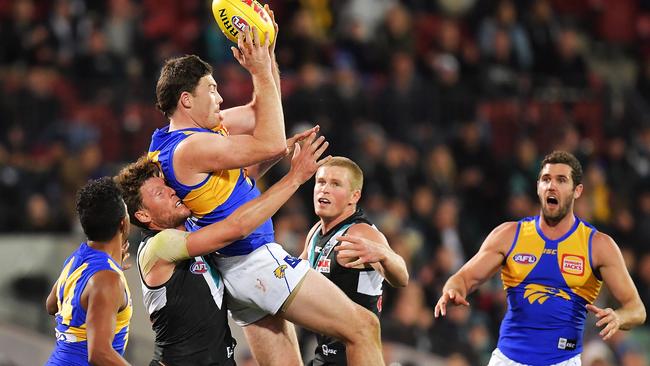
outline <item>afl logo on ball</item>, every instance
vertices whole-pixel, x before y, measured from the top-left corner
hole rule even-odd
[[[535,263],[537,259],[535,255],[523,253],[519,253],[514,255],[513,259],[516,263],[525,264],[531,264]]]
[[[231,18],[231,20],[232,24],[238,29],[241,31],[244,31],[249,28],[249,26],[247,22],[242,18],[236,15]]]
[[[202,261],[197,261],[191,265],[190,271],[194,274],[199,274],[199,275],[207,272],[208,268],[206,263]]]

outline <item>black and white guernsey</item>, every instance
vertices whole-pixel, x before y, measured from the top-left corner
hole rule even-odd
[[[147,286],[144,281],[142,271],[138,261],[138,268],[141,278],[144,302],[155,333],[155,346],[153,359],[150,365],[181,366],[187,365],[222,366],[235,365],[234,356],[235,341],[232,337],[227,321],[227,312],[225,300],[223,296],[223,281],[208,256],[191,258],[178,262],[171,277],[165,284],[154,287]],[[143,231],[143,238],[138,250],[138,257],[150,239],[158,233],[158,231]]]
[[[308,259],[312,267],[336,284],[350,299],[379,316],[381,310],[383,277],[371,267],[360,269],[342,267],[337,261],[335,247],[341,244],[335,238],[345,235],[350,227],[355,224],[363,223],[373,226],[360,208],[355,213],[324,234],[321,229],[323,225],[319,223],[309,238]],[[318,344],[313,365],[346,365],[345,345],[333,338],[321,335],[317,335]]]

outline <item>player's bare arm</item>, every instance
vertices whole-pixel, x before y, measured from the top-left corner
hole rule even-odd
[[[517,226],[517,222],[506,222],[495,228],[484,241],[479,250],[458,272],[450,277],[443,288],[442,294],[435,307],[434,313],[435,317],[446,316],[446,307],[449,302],[455,305],[461,305],[470,306],[466,299],[468,294],[475,290],[477,286],[493,276],[498,270],[506,257],[508,251],[513,242]]]
[[[144,279],[149,286],[157,286],[166,282],[172,275],[175,262],[196,256],[208,254],[220,249],[237,240],[245,238],[260,225],[267,220],[295,193],[298,188],[314,175],[320,165],[328,161],[329,157],[318,160],[327,148],[329,144],[323,136],[316,138],[316,134],[312,133],[305,142],[303,148],[297,146],[294,151],[290,170],[283,178],[271,187],[259,197],[243,205],[224,220],[207,226],[193,233],[182,232],[174,229],[169,229],[156,235],[140,254],[140,267],[145,268]],[[146,261],[151,258],[156,258],[149,271]],[[151,249],[154,253],[145,253]]]
[[[54,315],[58,312],[58,308],[56,294],[57,282],[55,282],[50,292],[47,297],[46,302],[46,310],[49,315]]]
[[[87,285],[82,296],[82,304],[85,298],[87,303],[86,308],[87,315],[86,322],[89,363],[93,365],[129,365],[129,363],[116,352],[112,346],[116,324],[117,313],[126,305],[125,290],[118,273],[105,270],[98,272],[92,276]]]
[[[605,234],[598,232],[594,235],[592,246],[594,266],[614,297],[622,305],[617,309],[607,308],[603,309],[591,304],[587,304],[587,309],[594,314],[598,320],[596,325],[603,328],[599,334],[605,340],[609,339],[619,330],[629,330],[634,326],[642,324],[646,318],[646,311],[635,286],[626,268],[623,257],[617,245],[612,238]]]
[[[272,186],[258,198],[246,203],[234,212],[225,220],[220,223],[212,224],[189,235],[187,245],[189,253],[193,256],[213,252],[235,240],[241,239],[247,236],[257,227],[270,217],[294,194],[298,187],[312,177],[320,166],[330,158],[318,159],[324,152],[329,144],[323,136],[316,138],[316,133],[310,133],[302,149],[296,144],[290,170],[280,181]]]
[[[280,161],[285,157],[293,154],[296,143],[300,143],[306,139],[311,133],[318,133],[320,129],[319,124],[313,127],[301,132],[297,133],[293,136],[287,140],[288,151],[286,155],[273,159],[248,167],[247,168],[247,174],[251,177],[256,180],[260,178],[272,167]]]
[[[345,235],[337,238],[342,243],[334,248],[337,252],[337,261],[342,265],[348,268],[362,268],[365,266],[370,266],[381,274],[392,287],[403,287],[408,284],[409,276],[406,264],[402,257],[393,251],[384,235],[376,229],[369,225],[364,223],[360,223],[351,226]]]
[[[255,115],[255,93],[251,102],[245,105],[231,108],[222,111],[222,115],[224,119],[223,123],[231,134],[235,135],[240,134],[252,134],[256,124]],[[269,53],[271,61],[272,74],[279,97],[281,98],[281,87],[279,67],[276,60],[275,49],[279,27],[274,17],[274,13],[267,4],[264,8],[270,16],[275,28],[275,37],[271,42],[269,46]],[[291,150],[293,144],[286,143]]]
[[[253,82],[255,90],[255,114],[256,124],[252,135],[239,135],[221,136],[211,133],[196,133],[181,142],[174,153],[173,165],[180,181],[185,184],[191,184],[202,179],[206,173],[227,169],[233,169],[252,165],[284,155],[287,151],[283,112],[271,72],[268,44],[261,45],[254,43],[253,38],[258,39],[257,32],[240,32],[239,43],[239,49],[236,53],[239,62],[247,68],[253,76]],[[187,101],[184,100],[186,91],[180,97],[180,103],[191,103],[192,99],[187,95]]]

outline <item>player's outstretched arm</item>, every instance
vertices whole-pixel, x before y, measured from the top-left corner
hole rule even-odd
[[[84,290],[87,295],[87,313],[86,320],[87,342],[89,363],[93,365],[130,365],[127,361],[113,349],[112,344],[115,332],[117,314],[123,305],[125,297],[125,290],[122,284],[119,274],[113,271],[104,270],[98,272],[92,276]]]
[[[251,102],[245,105],[230,108],[222,111],[222,115],[224,118],[224,124],[230,133],[234,135],[245,134],[252,134],[256,125],[255,112],[255,92]],[[275,37],[271,42],[268,49],[271,60],[271,70],[275,86],[278,93],[278,97],[281,98],[281,87],[279,66],[276,59],[275,52],[275,48],[279,30],[278,24],[275,20],[274,13],[267,4],[264,6],[267,12],[270,16],[275,28]],[[293,146],[288,144],[289,149]]]
[[[479,285],[494,275],[501,265],[513,241],[517,226],[517,222],[507,222],[499,226],[492,231],[484,241],[476,255],[469,260],[457,273],[451,276],[443,287],[442,294],[435,307],[434,313],[435,317],[446,316],[446,307],[449,302],[455,305],[461,305],[470,306],[465,297]]]
[[[272,186],[259,197],[241,206],[223,221],[209,225],[189,235],[187,241],[188,255],[193,256],[210,253],[223,247],[236,240],[246,237],[256,228],[269,218],[294,194],[298,187],[311,178],[322,164],[329,160],[329,156],[323,159],[318,160],[329,145],[323,136],[316,138],[316,133],[311,133],[305,142],[302,148],[296,144],[290,170],[282,179]]]
[[[345,262],[344,267],[353,268],[360,265],[368,264],[381,274],[392,287],[403,287],[408,284],[409,276],[406,264],[402,257],[393,251],[390,247],[387,240],[383,234],[368,224],[355,224],[347,231],[346,235],[336,238],[342,243],[334,248],[337,252],[337,260]]]
[[[618,309],[607,308],[602,309],[592,304],[587,304],[587,310],[595,314],[598,320],[596,325],[603,328],[599,333],[603,340],[609,339],[619,330],[628,330],[635,326],[642,324],[646,318],[646,309],[640,298],[637,290],[628,272],[622,255],[619,248],[612,238],[605,234],[598,232],[594,236],[592,244],[592,256],[594,260],[594,266],[600,274],[605,283],[614,297],[621,305]]]
[[[271,159],[283,156],[287,153],[286,139],[282,107],[271,71],[270,60],[268,52],[268,38],[264,45],[259,44],[257,33],[255,29],[252,31],[240,32],[239,43],[239,48],[233,51],[241,64],[248,68],[252,75],[255,92],[254,112],[256,124],[251,135],[240,135],[220,136],[210,133],[196,133],[190,136],[178,145],[174,154],[173,168],[178,171],[179,178],[186,177],[199,173],[207,173],[227,169],[233,169],[250,166]],[[231,118],[226,114],[224,120]]]
[[[278,158],[269,160],[249,167],[247,167],[247,172],[250,177],[256,180],[260,178],[272,167],[284,158],[284,157],[293,154],[294,148],[296,145],[296,143],[301,143],[312,133],[318,134],[320,128],[319,124],[313,127],[301,132],[297,133],[286,141],[289,148],[286,156],[280,156]]]

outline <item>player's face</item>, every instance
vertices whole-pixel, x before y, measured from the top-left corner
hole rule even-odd
[[[173,189],[166,185],[163,179],[159,177],[154,177],[145,181],[140,190],[142,198],[143,211],[147,214],[152,224],[161,229],[176,228],[184,223],[185,220],[191,215],[191,211],[184,205]]]
[[[583,188],[582,184],[575,187],[571,175],[571,166],[564,164],[546,164],[541,171],[537,186],[537,192],[542,208],[542,214],[546,222],[552,225],[556,224],[562,220],[567,214],[572,213],[574,200],[580,196]]]
[[[192,96],[192,101],[191,116],[194,121],[203,128],[212,129],[220,125],[222,121],[222,118],[220,112],[220,104],[224,101],[217,90],[217,85],[212,75],[207,75],[201,78]]]
[[[332,219],[341,215],[347,207],[354,205],[358,200],[360,192],[357,190],[352,190],[350,182],[350,173],[346,168],[335,166],[325,166],[318,169],[316,174],[313,198],[314,207],[316,215],[324,219]]]

